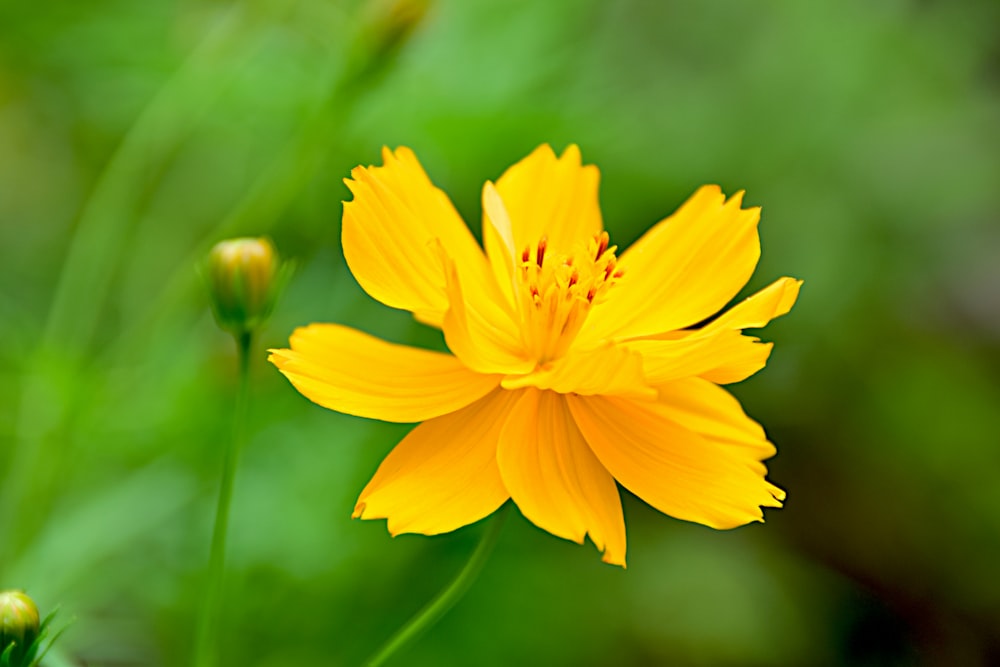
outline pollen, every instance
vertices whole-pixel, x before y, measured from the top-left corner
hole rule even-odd
[[[615,252],[618,246],[609,246],[609,237],[605,231],[583,243],[579,243],[568,255],[552,251],[545,235],[533,246],[526,246],[521,253],[517,279],[519,313],[522,320],[521,330],[526,349],[530,350],[540,365],[562,357],[584,324],[591,309],[604,301],[614,284],[624,276],[624,270],[618,267]]]

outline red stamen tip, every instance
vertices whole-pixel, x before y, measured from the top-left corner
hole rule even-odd
[[[547,236],[543,236],[540,240],[537,247],[536,256],[536,262],[539,267],[543,266],[543,262],[547,246]]]
[[[607,250],[609,243],[609,236],[607,232],[603,232],[594,239],[597,241],[597,249],[595,257],[595,261],[599,260],[602,254]]]

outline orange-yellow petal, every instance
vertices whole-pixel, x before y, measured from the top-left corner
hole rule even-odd
[[[515,281],[516,249],[513,233],[513,226],[505,205],[494,184],[488,180],[482,191],[483,225],[483,241],[497,283],[511,308],[515,308],[515,296],[516,286]]]
[[[528,389],[513,409],[501,433],[497,458],[503,483],[524,516],[541,528],[557,536],[581,543],[588,534],[597,548],[604,552],[603,561],[625,566],[626,536],[620,497],[614,480],[588,447],[571,416],[563,396],[551,392]]]
[[[313,324],[295,330],[290,339],[291,349],[272,349],[269,358],[303,395],[319,405],[344,413],[392,422],[416,422],[453,412],[484,396],[498,385],[501,376],[479,374],[467,369],[455,356],[385,342],[351,328],[333,324]]]
[[[617,481],[655,508],[674,517],[722,529],[731,528],[763,519],[762,506],[778,507],[785,493],[765,479],[766,469],[753,449],[708,439],[670,419],[677,416],[662,402],[642,402],[616,397],[588,397],[568,395],[567,401],[581,432],[599,460]]]
[[[698,434],[708,440],[725,445],[744,448],[757,460],[763,460],[775,455],[775,447],[768,439],[761,425],[746,415],[738,400],[724,389],[703,378],[687,378],[660,386],[660,409],[663,415],[679,425]]]
[[[548,144],[539,147],[529,155],[509,168],[496,183],[496,190],[502,200],[511,225],[511,235],[516,253],[529,245],[534,246],[543,236],[547,238],[548,247],[555,253],[569,253],[577,243],[586,241],[603,230],[598,198],[599,172],[595,165],[582,165],[579,147],[571,144],[559,158]],[[491,263],[502,261],[506,249],[487,234],[487,228],[494,227],[499,221],[490,221],[491,211],[484,211],[484,240]]]
[[[796,301],[803,281],[788,277],[783,277],[724,312],[717,318],[704,327],[705,330],[740,329],[765,327],[771,320],[788,313]]]
[[[758,338],[739,334],[739,329],[763,327],[773,318],[786,314],[795,302],[801,281],[790,278],[782,278],[733,307],[702,328],[628,341],[624,346],[642,355],[645,379],[655,385],[685,377],[699,375],[718,384],[727,384],[744,380],[764,367],[773,347],[772,343],[762,343]]]
[[[610,338],[618,339],[654,335],[690,326],[718,312],[746,283],[755,268],[760,252],[757,224],[759,219],[759,208],[741,209],[742,191],[727,201],[718,186],[706,186],[701,188],[672,215],[656,225],[620,256],[618,265],[625,272],[605,302],[594,310],[580,337],[588,343]]]
[[[384,167],[356,167],[345,181],[355,197],[344,205],[342,240],[345,258],[355,278],[372,297],[389,306],[414,312],[418,319],[438,326],[448,306],[443,269],[432,241],[437,239],[466,279],[486,289],[493,279],[484,254],[445,193],[433,185],[412,151],[401,147],[394,152],[383,148]]]
[[[496,453],[501,430],[519,394],[498,389],[461,410],[421,423],[391,451],[360,495],[353,514],[354,518],[371,519],[387,518],[390,534],[417,533],[430,535],[448,532],[481,519],[498,509],[510,497],[500,477]]]
[[[740,335],[726,348],[725,352],[717,357],[712,368],[699,373],[700,377],[717,384],[729,384],[739,382],[753,375],[764,368],[773,348],[773,343],[763,343],[756,337]]]
[[[490,297],[472,285],[463,283],[456,266],[443,252],[439,260],[446,266],[447,290],[450,306],[441,324],[448,347],[467,367],[481,373],[527,373],[534,367],[534,362],[524,354],[519,330],[507,303]]]
[[[623,346],[609,343],[592,350],[570,350],[566,356],[542,366],[525,375],[509,375],[503,378],[501,385],[508,389],[531,387],[562,393],[575,393],[585,395],[620,395],[640,399],[656,399],[657,392],[644,378],[641,356]]]

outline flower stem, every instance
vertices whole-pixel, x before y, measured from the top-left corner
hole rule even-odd
[[[382,648],[364,663],[366,667],[378,667],[382,665],[401,649],[434,624],[458,602],[480,573],[497,542],[507,514],[507,505],[503,505],[484,532],[477,547],[464,567],[452,581],[432,600],[416,614],[385,643]]]
[[[225,453],[222,475],[211,545],[208,573],[207,591],[196,638],[194,667],[211,667],[217,663],[223,599],[226,542],[232,494],[236,469],[245,438],[245,427],[249,388],[249,367],[252,333],[244,332],[236,335],[239,375],[231,438]]]

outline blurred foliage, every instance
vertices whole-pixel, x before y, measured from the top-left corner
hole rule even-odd
[[[235,379],[232,342],[215,328],[194,266],[215,241],[233,235],[268,235],[300,267],[263,337],[265,346],[282,346],[293,327],[313,321],[343,322],[396,341],[441,348],[440,335],[365,296],[344,267],[338,237],[344,177],[355,164],[378,162],[381,145],[410,145],[476,230],[480,186],[540,143],[575,144],[603,171],[602,204],[613,241],[624,247],[702,184],[714,181],[764,207],[762,261],[750,290],[788,274],[807,281],[798,307],[764,333],[778,344],[767,371],[733,389],[780,447],[770,478],[790,491],[786,509],[768,512],[768,523],[722,533],[665,518],[625,493],[630,569],[603,566],[595,550],[566,543],[514,518],[480,581],[452,613],[397,662],[410,665],[983,665],[1000,663],[1000,436],[1000,48],[1000,5],[990,0],[616,2],[440,1],[393,15],[390,1],[50,0],[43,4],[0,2],[0,526],[0,587],[25,588],[45,612],[58,604],[78,619],[48,660],[53,665],[180,665],[189,659]],[[324,412],[302,398],[262,359],[253,368],[252,436],[238,475],[232,524],[226,662],[232,665],[357,664],[459,569],[481,530],[477,525],[440,538],[388,537],[383,524],[349,520],[356,494],[406,428]]]

